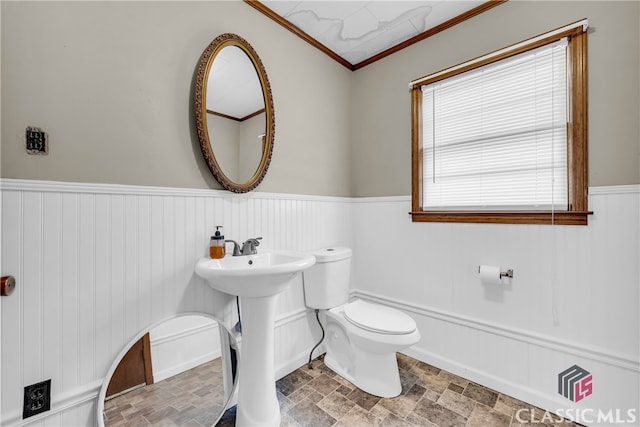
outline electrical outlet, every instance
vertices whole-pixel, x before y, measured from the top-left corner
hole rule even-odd
[[[51,394],[50,395],[51,385],[51,379],[24,387],[24,396],[23,419],[27,418],[46,411],[50,410]]]
[[[26,142],[26,147],[27,153],[32,154],[37,154],[48,155],[48,147],[47,134],[39,128],[35,127],[27,127],[25,132]]]

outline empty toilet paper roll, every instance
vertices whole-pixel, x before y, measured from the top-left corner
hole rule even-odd
[[[481,265],[480,264],[479,269],[480,280],[483,285],[499,285],[502,283],[501,278],[501,269],[499,266]]]

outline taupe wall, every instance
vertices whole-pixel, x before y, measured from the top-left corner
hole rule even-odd
[[[474,18],[355,72],[352,85],[352,125],[350,129],[353,153],[352,172],[353,197],[411,194],[410,138],[410,96],[407,83],[412,80],[587,17],[590,25],[588,44],[589,110],[589,186],[640,184],[640,84],[640,35],[639,31],[640,3],[636,1],[577,2],[528,2],[512,0]]]
[[[214,37],[225,32],[235,32],[247,39],[258,51],[267,70],[273,90],[276,122],[275,150],[270,170],[258,191],[319,195],[358,196],[407,195],[410,191],[410,100],[407,84],[410,80],[586,17],[590,20],[589,56],[589,185],[640,184],[640,66],[640,2],[527,2],[514,0],[353,73],[238,0],[225,2],[2,2],[2,177],[51,180],[220,189],[202,161],[194,132],[191,95],[195,68],[201,52]],[[29,125],[42,127],[50,134],[50,154],[45,157],[27,155],[24,149],[24,128]]]
[[[194,131],[191,95],[195,70],[201,53],[217,35],[227,32],[237,33],[249,41],[259,54],[268,74],[273,92],[276,122],[275,147],[269,174],[257,190],[271,192],[348,196],[350,192],[348,125],[351,72],[242,2],[237,0],[218,2],[2,2],[2,177],[32,179],[197,188],[221,188],[212,177],[201,158]],[[24,148],[24,131],[27,126],[40,126],[49,133],[51,153],[47,156],[27,155]]]

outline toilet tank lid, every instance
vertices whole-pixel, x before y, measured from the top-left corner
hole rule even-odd
[[[315,257],[317,263],[323,263],[341,260],[352,257],[352,249],[345,247],[328,247],[312,251],[312,253]]]

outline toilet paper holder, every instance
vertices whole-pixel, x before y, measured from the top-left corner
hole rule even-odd
[[[513,269],[507,269],[507,270],[503,272],[502,270],[500,273],[500,277],[501,279],[505,277],[512,278],[513,278]]]
[[[514,277],[514,273],[513,269],[508,269],[505,271],[500,271],[499,276],[500,279],[507,277],[508,278],[512,278]],[[481,270],[481,266],[478,266],[478,272],[479,274]]]

